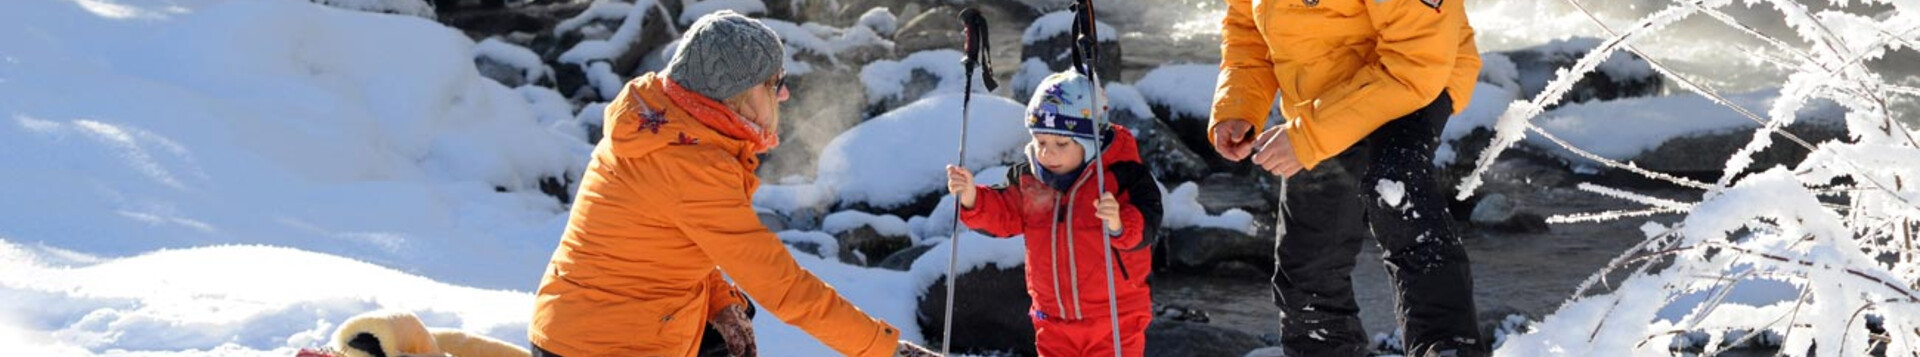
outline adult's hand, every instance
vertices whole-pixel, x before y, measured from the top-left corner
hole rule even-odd
[[[1287,135],[1285,126],[1262,133],[1251,145],[1258,149],[1252,158],[1256,165],[1285,179],[1303,170],[1304,166],[1300,161]]]
[[[1253,129],[1251,122],[1240,119],[1226,119],[1213,127],[1211,135],[1214,148],[1218,154],[1230,161],[1240,161],[1246,159],[1253,151],[1254,140],[1247,133]]]

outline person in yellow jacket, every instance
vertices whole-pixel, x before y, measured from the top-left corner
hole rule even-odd
[[[1485,355],[1487,342],[1478,333],[1468,257],[1434,178],[1430,161],[1447,118],[1468,104],[1481,65],[1462,0],[1230,0],[1222,25],[1222,64],[1209,124],[1210,141],[1221,156],[1233,161],[1247,160],[1286,179],[1324,165],[1323,171],[1365,169],[1360,176],[1316,173],[1349,181],[1327,186],[1330,190],[1292,190],[1287,198],[1293,212],[1320,216],[1286,219],[1287,229],[1276,246],[1275,301],[1281,310],[1281,340],[1289,356],[1363,356],[1368,352],[1349,278],[1360,243],[1369,231],[1381,246],[1392,283],[1408,356]],[[1286,123],[1269,128],[1265,120],[1277,99]],[[1364,229],[1342,229],[1342,223],[1363,220]]]
[[[758,184],[756,156],[777,145],[778,103],[787,99],[782,71],[783,48],[774,32],[759,21],[725,11],[703,17],[690,27],[672,60],[662,72],[646,74],[629,82],[607,107],[603,140],[595,147],[565,231],[537,290],[528,334],[534,356],[696,356],[707,327],[718,329],[733,356],[756,356],[748,313],[748,295],[778,318],[801,329],[846,356],[925,356],[933,353],[900,338],[898,329],[863,312],[796,263],[785,246],[761,224],[749,203]]]

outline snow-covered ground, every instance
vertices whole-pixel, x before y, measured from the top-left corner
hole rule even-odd
[[[134,355],[284,356],[299,348],[324,344],[336,323],[358,313],[386,307],[417,312],[429,326],[461,328],[524,345],[533,287],[567,219],[566,192],[547,193],[577,177],[586,164],[588,128],[598,127],[602,104],[574,110],[558,92],[539,87],[510,88],[483,77],[474,66],[476,55],[522,68],[527,82],[553,75],[533,52],[498,41],[478,42],[429,19],[433,12],[419,1],[200,0],[10,0],[1,3],[0,71],[0,302],[0,344],[15,354],[41,356]],[[1891,300],[1907,290],[1864,286],[1857,276],[1895,280],[1917,276],[1911,265],[1879,270],[1846,238],[1916,217],[1914,179],[1920,176],[1920,153],[1898,141],[1912,133],[1873,130],[1879,118],[1855,101],[1784,105],[1776,99],[1827,93],[1809,83],[1728,96],[1734,104],[1758,113],[1845,118],[1860,144],[1822,146],[1804,166],[1718,183],[1696,203],[1651,200],[1626,193],[1614,194],[1661,209],[1694,211],[1685,222],[1648,225],[1648,237],[1776,253],[1791,265],[1682,254],[1701,263],[1620,282],[1608,294],[1581,297],[1508,342],[1507,355],[1657,353],[1676,345],[1720,343],[1750,336],[1804,350],[1813,337],[1699,329],[1775,324],[1771,318],[1798,312],[1807,295],[1879,297],[1877,305],[1846,299],[1816,300],[1805,314],[1827,318],[1868,309],[1889,326],[1913,326],[1914,303]],[[883,209],[940,194],[940,168],[954,160],[963,80],[956,51],[930,51],[866,66],[860,77],[870,100],[901,97],[914,69],[942,79],[928,94],[841,134],[823,151],[817,178],[770,181],[754,200],[759,209],[787,214],[853,202]],[[782,232],[782,240],[828,245],[832,232],[865,225],[933,248],[906,271],[857,267],[795,250],[798,261],[865,310],[900,327],[906,340],[924,341],[916,321],[916,298],[944,273],[952,226],[949,196],[930,215],[910,217],[819,211],[821,226]],[[1533,123],[1605,158],[1621,159],[1680,134],[1750,130],[1761,125],[1696,95],[1564,105]],[[1143,117],[1150,102],[1187,118],[1205,118],[1218,69],[1209,64],[1168,65],[1110,93],[1122,109]],[[967,166],[979,171],[984,184],[1001,178],[1026,140],[1018,102],[980,91],[973,100]],[[614,40],[573,47],[561,61],[602,65],[648,22],[655,2],[601,2],[560,28],[603,32]],[[877,36],[899,25],[890,12],[869,12],[848,29],[772,21],[793,51],[833,56],[850,48],[893,45]],[[1251,232],[1253,217],[1242,211],[1205,215],[1192,183],[1168,187],[1167,227],[1212,226]],[[1458,138],[1468,128],[1505,126],[1519,83],[1484,84],[1445,135]],[[761,350],[784,356],[832,355],[832,351],[767,313],[755,318]],[[963,233],[959,267],[1019,265],[1023,242]],[[1491,29],[1516,18],[1542,33],[1593,33],[1514,14],[1528,8],[1508,1],[1477,11],[1476,23]],[[709,10],[767,11],[760,0],[707,0],[672,19],[683,24]],[[1539,43],[1541,34],[1486,34],[1488,48]],[[1828,14],[1848,34],[1872,34],[1865,20]],[[1844,221],[1821,199],[1856,194]],[[1737,284],[1717,285],[1684,274],[1738,274]],[[601,89],[621,82],[610,68],[591,69]],[[1863,344],[1866,338],[1819,326],[1818,335]],[[1060,20],[1051,18],[1024,35],[1056,34]],[[1839,176],[1862,181],[1860,186],[1821,188]],[[1825,268],[1792,268],[1801,261],[1834,262]],[[617,29],[589,23],[623,18]],[[1629,320],[1631,328],[1595,328]],[[1710,47],[1685,56],[1710,58]],[[1037,70],[1014,82],[1029,85]]]

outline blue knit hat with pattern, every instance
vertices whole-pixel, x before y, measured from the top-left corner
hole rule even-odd
[[[1027,108],[1027,127],[1031,134],[1050,134],[1070,137],[1082,147],[1085,153],[1082,161],[1092,161],[1100,147],[1096,141],[1096,115],[1106,115],[1105,98],[1098,99],[1103,108],[1094,108],[1096,92],[1090,79],[1072,70],[1053,74],[1044,79],[1035,90]]]

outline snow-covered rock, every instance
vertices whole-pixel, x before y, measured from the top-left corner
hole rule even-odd
[[[860,78],[865,87],[867,116],[877,116],[931,95],[962,92],[967,90],[969,80],[976,96],[989,96],[983,81],[983,71],[976,70],[970,79],[961,65],[964,54],[956,50],[946,49],[915,53],[899,60],[881,60],[870,63],[860,70]]]
[[[1216,263],[1238,260],[1261,262],[1271,262],[1274,237],[1270,234],[1260,235],[1253,222],[1254,215],[1239,209],[1231,209],[1216,215],[1208,212],[1198,200],[1201,191],[1199,185],[1190,182],[1182,184],[1163,194],[1163,237],[1161,243],[1167,265],[1187,267],[1206,267]]]
[[[590,102],[610,100],[633,74],[644,56],[654,49],[674,40],[679,34],[655,0],[636,0],[631,3],[614,0],[597,0],[583,12],[556,25],[553,30],[565,50],[556,57],[558,89],[574,98],[588,97]],[[581,94],[582,89],[594,90],[591,96]]]
[[[1074,16],[1072,12],[1061,11],[1047,14],[1033,21],[1023,33],[1020,57],[1024,63],[1027,59],[1038,59],[1045,62],[1050,69],[1065,70],[1072,67],[1073,60],[1071,54],[1073,41],[1072,34]],[[1096,22],[1098,48],[1094,70],[1103,83],[1119,80],[1121,65],[1122,47],[1118,39],[1119,33],[1115,28],[1103,22]]]
[[[931,96],[863,123],[838,136],[822,150],[816,184],[835,198],[838,207],[899,216],[916,216],[929,212],[945,190],[945,166],[953,163],[959,143],[958,133],[962,120],[962,96],[956,92]],[[969,127],[966,166],[977,170],[984,167],[1001,166],[1025,160],[1019,150],[1030,138],[1021,119],[1025,107],[1006,99],[988,94],[976,94],[973,99]]]
[[[982,353],[995,351],[1033,354],[1034,332],[1027,310],[1031,305],[1031,299],[1026,292],[1024,238],[994,239],[972,232],[961,234],[959,260],[950,260],[950,240],[942,240],[931,247],[913,263],[908,273],[914,277],[918,301],[917,326],[933,341],[943,335],[945,303],[949,280],[946,276],[949,260],[954,262],[959,289],[955,294],[953,352]]]
[[[855,23],[859,26],[867,28],[885,37],[891,37],[899,28],[898,20],[893,12],[888,7],[874,7],[861,14]]]
[[[1605,158],[1634,163],[1641,167],[1661,172],[1718,174],[1725,166],[1728,158],[1752,139],[1752,131],[1761,125],[1751,119],[1701,96],[1689,93],[1669,96],[1571,104],[1544,113],[1535,121],[1536,125],[1578,147]],[[1818,101],[1805,106],[1794,115],[1800,119],[1784,129],[1815,143],[1844,136],[1844,109],[1830,101]],[[1752,113],[1765,113],[1780,96],[1776,89],[1726,95],[1728,100]],[[1808,152],[1795,145],[1776,145],[1755,158],[1764,167],[1780,164],[1791,165]],[[1597,165],[1539,135],[1529,135],[1524,143],[1577,165]]]
[[[554,79],[553,69],[541,61],[540,56],[532,51],[518,45],[504,41],[496,37],[483,40],[474,47],[474,63],[482,75],[495,80],[508,87],[519,87],[525,85],[537,85],[552,86]]]
[[[851,67],[868,63],[891,54],[894,48],[894,43],[868,27],[860,26],[837,28],[814,23],[797,24],[781,20],[763,19],[762,21],[779,35],[787,51],[786,67],[788,76],[801,76],[823,69]]]
[[[888,215],[878,215],[857,211],[842,211],[827,215],[822,221],[821,230],[833,235],[838,241],[840,259],[849,263],[870,266],[876,265],[889,256],[912,245],[909,235],[908,223],[896,216]]]
[[[1144,99],[1133,86],[1117,83],[1111,83],[1105,87],[1112,121],[1130,129],[1136,140],[1143,161],[1152,171],[1156,179],[1164,183],[1175,183],[1196,180],[1204,176],[1209,168],[1203,154],[1195,152],[1177,136],[1178,132],[1157,118]]]
[[[1610,100],[1658,95],[1664,89],[1664,80],[1645,60],[1624,51],[1613,53],[1596,71],[1579,81],[1560,103],[1573,103]],[[1569,68],[1589,51],[1601,45],[1601,39],[1578,37],[1555,40],[1543,45],[1500,53],[1499,57],[1488,63],[1495,65],[1494,70],[1504,71],[1507,64],[1513,65],[1513,75],[1519,86],[1519,97],[1529,99],[1543,91],[1548,82],[1556,78],[1558,70]],[[1507,63],[1501,63],[1500,59],[1505,59]]]
[[[899,43],[895,53],[906,54],[935,50],[962,48],[965,38],[962,25],[958,18],[958,11],[951,7],[942,6],[932,8],[913,16],[907,17],[908,21],[903,22],[893,37]],[[997,23],[991,17],[988,23]]]

